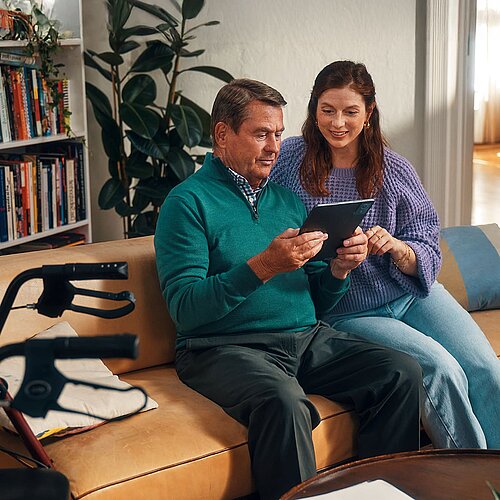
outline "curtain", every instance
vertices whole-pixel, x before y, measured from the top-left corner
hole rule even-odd
[[[474,106],[474,143],[500,143],[500,0],[477,0],[477,13],[475,59]]]

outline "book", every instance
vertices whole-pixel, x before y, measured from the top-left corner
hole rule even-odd
[[[76,206],[77,200],[76,201],[75,178],[75,163],[74,159],[68,158],[66,162],[66,172],[67,188],[68,210],[68,224],[72,224],[77,222],[76,210]]]
[[[39,79],[36,68],[31,68],[31,80],[33,96],[33,102],[35,121],[36,135],[40,137],[43,135],[41,118],[42,116],[40,103],[39,92],[39,86],[38,81]]]
[[[10,127],[9,109],[6,94],[5,77],[2,71],[0,74],[0,126],[2,133],[2,142],[10,142],[12,139]]]
[[[15,239],[14,234],[14,225],[13,191],[12,187],[13,181],[13,177],[11,177],[10,166],[4,166],[5,180],[5,198],[6,214],[8,234],[7,240],[10,241]]]
[[[6,213],[6,201],[5,182],[5,178],[4,167],[0,166],[0,242],[4,242],[8,240],[7,214]]]
[[[9,248],[3,251],[4,254],[19,253],[58,248],[85,244],[85,235],[72,232],[67,232],[49,236],[35,241],[23,243],[14,247]]]
[[[33,56],[31,56],[9,52],[0,52],[0,63],[7,63],[11,65],[35,65],[37,59]]]

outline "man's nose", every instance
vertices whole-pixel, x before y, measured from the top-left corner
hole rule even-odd
[[[281,139],[273,136],[271,136],[266,142],[266,147],[265,149],[270,152],[278,153],[279,152]]]

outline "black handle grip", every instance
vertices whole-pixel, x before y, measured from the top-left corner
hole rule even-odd
[[[92,358],[128,358],[135,359],[138,355],[138,339],[136,335],[128,334],[118,334],[114,335],[87,337],[64,337],[49,339],[32,340],[27,342],[53,342],[53,348],[54,358],[63,359]]]
[[[106,263],[93,263],[73,264],[51,265],[45,265],[41,267],[42,277],[56,276],[65,278],[69,280],[81,280],[104,279],[128,279],[128,266],[127,262],[108,262]]]

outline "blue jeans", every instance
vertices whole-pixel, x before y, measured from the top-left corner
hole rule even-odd
[[[356,334],[365,339],[412,355],[421,365],[424,377],[424,400],[422,404],[422,419],[424,427],[435,447],[446,448],[500,448],[500,362],[485,336],[471,317],[440,284],[435,282],[428,297],[422,299],[407,295],[376,309],[351,314],[333,315],[324,319],[337,329]]]

